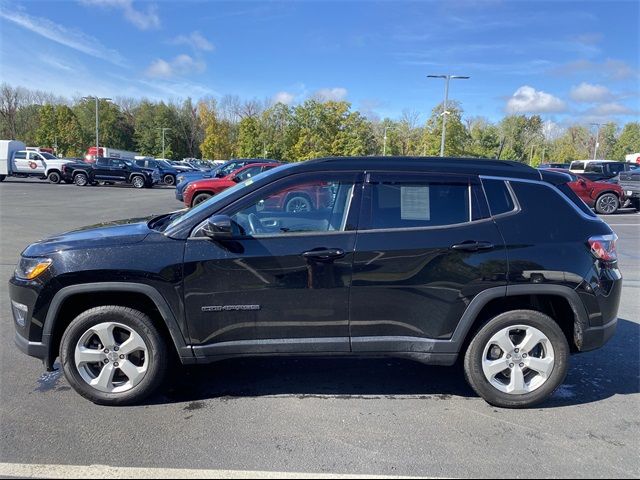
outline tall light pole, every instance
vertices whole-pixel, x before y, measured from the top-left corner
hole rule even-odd
[[[591,126],[595,126],[597,127],[597,131],[594,148],[594,153],[593,160],[597,160],[597,152],[599,144],[599,137],[600,129],[602,124],[598,123],[591,123]]]
[[[445,148],[446,126],[446,117],[449,113],[447,110],[449,86],[450,79],[469,79],[469,76],[447,75],[428,75],[427,78],[436,78],[445,79],[445,94],[443,106],[442,121],[442,130],[441,145],[440,156],[444,158]]]
[[[392,129],[396,128],[392,126],[387,126],[384,128],[383,147],[383,156],[386,156],[386,152],[387,136],[387,131],[391,129]]]
[[[171,130],[171,128],[164,127],[160,128],[161,127],[157,128],[162,131],[162,159],[165,159],[165,132]]]
[[[99,143],[99,101],[111,101],[111,98],[102,98],[95,96],[87,96],[82,98],[82,100],[95,100],[95,105],[96,127],[96,150],[95,157],[96,159],[100,156]]]

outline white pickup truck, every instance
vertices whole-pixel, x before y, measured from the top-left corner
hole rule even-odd
[[[60,159],[49,153],[28,149],[23,142],[12,140],[0,140],[0,183],[8,176],[19,177],[37,177],[43,179],[47,179],[52,183],[60,183],[62,179],[61,170],[62,165],[74,160]]]

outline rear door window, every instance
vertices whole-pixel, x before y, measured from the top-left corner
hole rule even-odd
[[[364,212],[360,228],[366,230],[440,227],[466,223],[472,221],[474,211],[478,211],[473,204],[477,201],[476,195],[472,195],[470,177],[449,175],[372,174],[365,198]]]

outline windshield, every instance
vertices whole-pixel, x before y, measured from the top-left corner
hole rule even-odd
[[[197,216],[202,212],[211,209],[216,203],[221,202],[238,191],[272,174],[276,169],[274,168],[261,173],[231,187],[219,194],[212,197],[208,200],[199,204],[187,211],[178,214],[172,217],[172,221],[165,227],[161,229],[162,231],[172,229],[177,227],[184,222],[192,218]]]
[[[40,155],[46,159],[49,160],[57,159],[57,157],[49,153],[45,152],[40,152]]]
[[[160,160],[156,162],[158,163],[157,164],[166,168],[173,168],[173,164],[172,166],[168,161],[164,160]]]

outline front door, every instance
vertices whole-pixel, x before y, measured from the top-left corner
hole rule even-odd
[[[489,216],[485,198],[478,179],[466,175],[371,173],[363,198],[354,267],[351,298],[352,351],[367,352],[398,351],[429,352],[433,341],[451,338],[466,307],[477,294],[487,288],[506,285],[507,262],[504,243],[495,224]]]
[[[94,166],[94,178],[98,180],[109,180],[113,179],[111,170],[112,160],[108,158],[98,158]]]
[[[45,175],[45,170],[44,159],[39,153],[30,151],[28,154],[28,161],[27,163],[28,167],[27,172],[31,174],[38,174]]]
[[[237,234],[230,241],[213,241],[201,235],[197,229],[187,243],[185,254],[185,300],[191,338],[198,356],[209,356],[244,353],[349,352],[349,298],[356,233],[359,196],[361,189],[360,173],[337,173],[318,175],[300,174],[280,180],[256,192],[221,212],[231,216]]]

